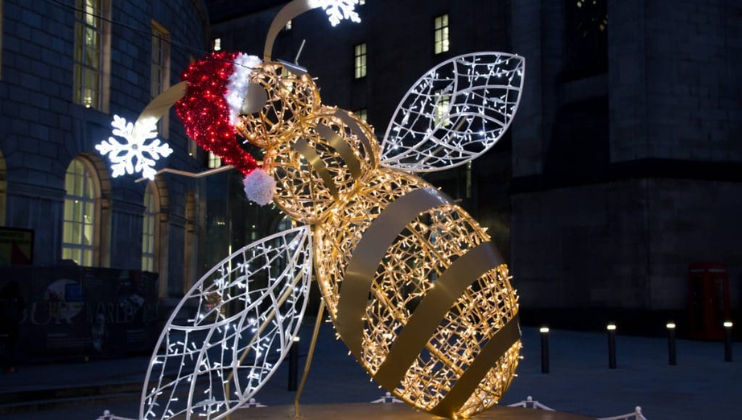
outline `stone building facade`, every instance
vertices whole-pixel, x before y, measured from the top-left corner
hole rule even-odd
[[[98,153],[94,146],[111,135],[111,122],[114,114],[133,121],[154,95],[175,83],[190,61],[208,51],[208,13],[202,0],[106,0],[44,1],[2,0],[2,62],[0,85],[0,226],[34,230],[33,265],[38,266],[58,266],[68,260],[83,266],[152,271],[159,273],[160,298],[180,297],[198,275],[199,206],[203,194],[196,180],[166,174],[157,176],[155,182],[135,182],[136,176],[112,178],[109,161]],[[203,167],[203,155],[189,142],[173,111],[161,125],[162,137],[175,151],[157,166],[197,172]]]
[[[635,315],[673,317],[682,325],[688,303],[688,265],[701,260],[728,264],[733,310],[742,304],[742,226],[737,215],[742,214],[742,81],[736,76],[742,60],[742,2],[679,0],[670,6],[658,0],[627,2],[605,0],[519,1],[366,0],[358,9],[363,22],[330,27],[321,11],[299,16],[277,39],[273,56],[292,62],[301,49],[300,64],[316,77],[324,102],[365,114],[381,136],[400,98],[423,71],[448,58],[477,50],[514,52],[527,58],[524,96],[508,136],[470,167],[440,173],[428,178],[462,203],[489,230],[511,264],[526,320],[576,326],[619,320],[630,323]],[[284,2],[210,1],[213,34],[224,50],[239,50],[260,56],[270,22]],[[435,54],[437,18],[445,15],[449,39],[449,51]],[[366,76],[356,78],[356,46],[364,44]]]
[[[513,173],[511,233],[512,261],[524,307],[550,308],[568,318],[587,318],[583,309],[614,313],[594,320],[602,323],[611,317],[641,324],[640,315],[655,314],[686,324],[689,296],[688,265],[697,262],[716,262],[729,266],[731,306],[738,310],[742,302],[742,248],[738,245],[742,232],[742,176],[742,83],[736,75],[742,62],[741,2],[677,1],[670,6],[660,1],[598,2],[599,8],[579,1],[587,11],[571,8],[575,2],[528,1],[512,2],[512,48],[528,58],[527,89],[513,129]],[[608,23],[603,32],[598,27],[606,15]],[[664,328],[664,322],[656,322],[656,328]]]

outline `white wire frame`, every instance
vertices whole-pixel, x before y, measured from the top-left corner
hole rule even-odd
[[[529,395],[527,399],[513,404],[509,404],[508,407],[521,408],[535,409],[547,411],[555,411],[555,410],[535,400]],[[641,406],[636,406],[634,412],[622,415],[611,417],[601,417],[596,420],[647,420],[642,413]]]
[[[100,416],[95,420],[137,420],[135,419],[134,419],[118,416],[111,414],[109,410],[105,410],[102,416]]]
[[[525,73],[525,59],[519,55],[497,52],[477,52],[454,57],[434,67],[414,83],[397,107],[383,139],[381,165],[414,172],[432,172],[455,167],[468,163],[488,151],[506,132],[519,106]]]
[[[537,409],[547,411],[555,411],[555,410],[543,404],[538,401],[534,401],[532,397],[528,395],[527,399],[513,404],[509,404],[508,407],[528,408],[533,409]]]
[[[215,266],[196,283],[174,310],[160,337],[150,362],[142,393],[139,418],[143,420],[156,419],[164,420],[178,416],[187,420],[193,418],[212,420],[221,419],[249,401],[271,377],[287,354],[299,329],[307,304],[312,262],[311,232],[309,227],[303,226],[275,234],[250,244],[229,256]]]
[[[612,417],[598,418],[598,420],[647,420],[645,416],[642,413],[641,406],[636,406],[634,412],[623,415]]]

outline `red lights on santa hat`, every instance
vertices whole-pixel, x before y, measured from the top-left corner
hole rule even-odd
[[[185,127],[187,135],[197,142],[201,147],[220,157],[225,164],[232,165],[246,175],[258,167],[255,159],[240,146],[234,124],[252,69],[261,62],[258,58],[237,52],[221,52],[212,52],[209,56],[191,64],[181,77],[188,85],[187,94],[175,104],[176,110]]]

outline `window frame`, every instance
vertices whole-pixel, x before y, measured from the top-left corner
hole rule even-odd
[[[154,20],[151,20],[151,28],[152,32],[151,45],[151,57],[150,64],[151,68],[150,77],[150,99],[153,99],[167,89],[170,84],[171,50],[171,34],[166,28]],[[161,138],[169,139],[169,112],[166,112],[158,122],[158,132]],[[156,51],[159,53],[156,58]]]
[[[367,123],[368,121],[368,109],[366,108],[361,108],[353,112],[356,117],[361,120]]]
[[[141,267],[142,271],[157,272],[159,271],[158,235],[159,231],[158,222],[158,217],[160,210],[159,192],[156,184],[152,181],[146,185],[143,199],[144,209],[143,213],[142,234],[142,256]]]
[[[110,69],[110,17],[111,11],[110,0],[75,0],[76,11],[74,13],[73,75],[73,103],[107,113],[109,105]],[[97,49],[98,60],[96,68],[86,62],[85,56],[90,50],[83,37],[89,32],[97,34],[98,44],[93,49]],[[96,96],[91,95],[89,102],[86,96],[86,90],[91,89],[85,79],[89,77],[91,83],[96,85]],[[92,11],[87,11],[86,2],[96,3]],[[91,23],[85,18],[89,13],[92,17]]]
[[[450,119],[446,118],[450,114],[451,106],[451,101],[452,97],[451,93],[445,93],[444,90],[446,89],[440,89],[435,91],[435,98],[436,96],[435,107],[434,121],[436,126],[442,123],[443,126],[447,126],[451,124]]]
[[[220,157],[211,151],[209,151],[207,155],[207,166],[209,169],[213,169],[220,168],[223,164]]]
[[[366,42],[361,43],[354,45],[354,80],[359,80],[367,77],[368,71],[367,61],[368,57],[368,46]]]
[[[434,28],[434,54],[438,55],[446,53],[450,51],[450,15],[447,13],[435,17],[433,26]]]
[[[74,260],[78,265],[86,267],[94,267],[99,265],[100,255],[100,223],[101,219],[100,204],[100,180],[94,165],[81,157],[77,157],[69,163],[65,173],[65,193],[63,203],[63,208],[61,246],[61,258]],[[81,178],[81,195],[75,195],[77,179],[72,179],[73,193],[68,190],[70,183],[70,175]],[[74,226],[82,223],[80,231],[80,243],[74,243]],[[81,211],[80,220],[75,220],[75,204],[80,204]],[[84,244],[85,234],[88,225],[90,229],[90,244]],[[73,167],[82,167],[82,173],[72,172]],[[79,262],[73,257],[77,251],[81,257]],[[90,223],[86,223],[85,219],[88,215],[92,216]],[[85,251],[89,252],[90,260],[86,261]],[[67,233],[69,228],[71,242],[68,241]],[[73,215],[68,215],[68,209],[72,209]],[[69,255],[65,252],[69,250]],[[89,191],[90,196],[86,195]]]

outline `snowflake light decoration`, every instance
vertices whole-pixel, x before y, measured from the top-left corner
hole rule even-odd
[[[311,6],[316,7],[320,7],[325,10],[333,27],[339,24],[342,19],[347,19],[357,23],[360,22],[360,18],[357,12],[355,12],[355,5],[358,4],[358,0],[312,0]]]
[[[126,174],[141,173],[145,178],[153,180],[156,173],[154,166],[159,158],[169,156],[173,151],[167,143],[163,143],[157,138],[157,120],[153,118],[140,121],[136,123],[127,122],[125,118],[115,115],[111,124],[114,129],[113,135],[125,139],[127,143],[121,143],[113,137],[103,141],[94,147],[103,155],[107,155],[112,164],[112,177],[117,177]]]

